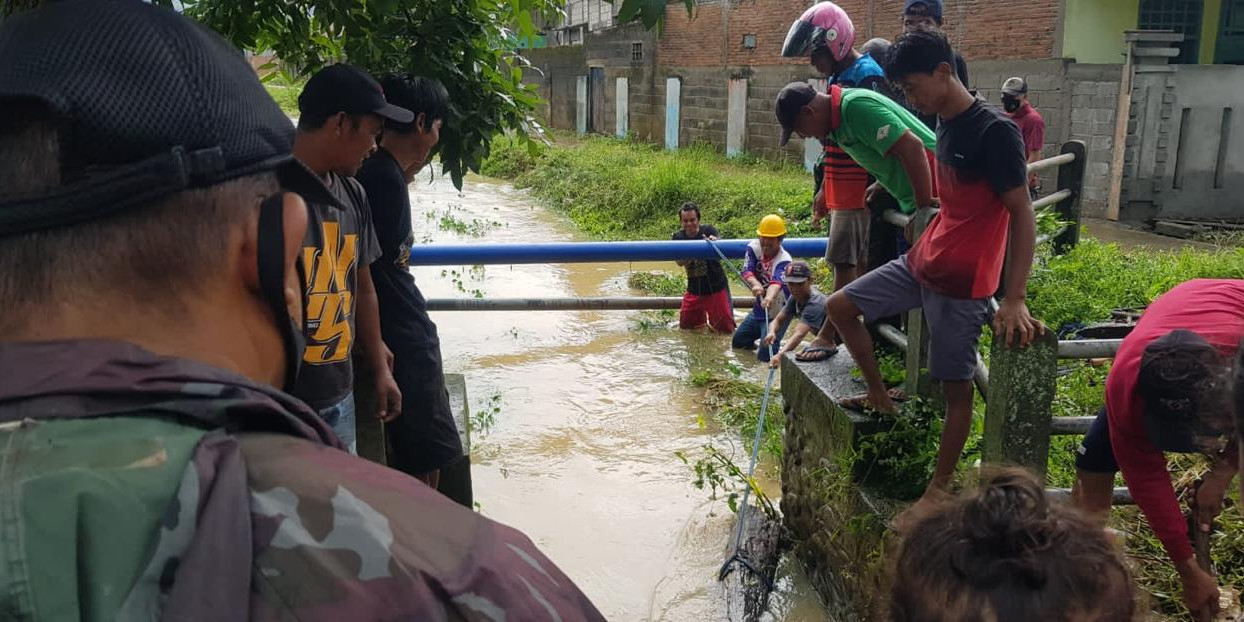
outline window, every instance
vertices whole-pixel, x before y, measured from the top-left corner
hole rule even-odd
[[[1138,27],[1143,30],[1169,30],[1185,35],[1183,43],[1176,44],[1180,50],[1180,54],[1171,62],[1190,64],[1198,62],[1202,16],[1203,0],[1141,0]]]
[[[633,42],[631,45],[631,62],[639,62],[643,60],[643,46],[641,42]]]

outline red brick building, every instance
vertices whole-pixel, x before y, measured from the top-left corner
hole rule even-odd
[[[806,60],[780,58],[780,49],[790,25],[812,2],[805,0],[698,0],[691,16],[681,1],[668,3],[663,27],[658,34],[634,26],[620,27],[606,13],[614,6],[600,0],[573,0],[572,18],[551,31],[548,40],[578,43],[525,51],[528,58],[545,73],[528,77],[539,82],[548,104],[547,117],[552,127],[612,134],[620,129],[644,139],[673,146],[700,142],[777,159],[804,160],[804,146],[795,144],[779,150],[772,104],[779,89],[790,81],[818,78]],[[1047,154],[1056,153],[1060,144],[1071,139],[1083,140],[1089,148],[1084,199],[1087,211],[1100,211],[1106,202],[1124,46],[1123,30],[1140,27],[1196,31],[1198,49],[1181,50],[1193,61],[1211,62],[1240,46],[1225,24],[1236,23],[1235,12],[1244,15],[1244,0],[1207,0],[1197,13],[1188,8],[1202,3],[1186,0],[944,0],[944,28],[969,65],[970,87],[995,104],[1002,81],[1014,74],[1028,79],[1031,99],[1047,120]],[[894,38],[901,29],[902,0],[841,0],[857,29],[856,46],[873,37]],[[1170,20],[1174,14],[1189,23],[1153,23],[1154,15]],[[1217,48],[1207,43],[1219,31]],[[618,124],[618,111],[626,117]]]

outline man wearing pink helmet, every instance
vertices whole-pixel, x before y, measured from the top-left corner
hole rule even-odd
[[[824,145],[823,159],[814,172],[816,185],[813,203],[813,228],[819,228],[821,219],[827,214],[831,215],[826,260],[833,266],[834,290],[841,289],[864,273],[869,262],[871,214],[866,208],[871,180],[869,173],[837,144],[831,142]],[[831,87],[871,89],[893,98],[883,70],[876,60],[853,49],[855,30],[849,16],[836,3],[825,1],[810,7],[791,25],[781,53],[787,57],[807,57],[819,73],[827,77]],[[822,347],[801,355],[800,360],[824,360],[837,350]]]

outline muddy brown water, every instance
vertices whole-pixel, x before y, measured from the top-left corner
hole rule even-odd
[[[701,391],[686,382],[694,370],[724,359],[742,365],[745,374],[762,381],[765,371],[747,355],[731,352],[728,337],[682,331],[643,320],[652,314],[621,311],[533,312],[435,312],[447,371],[465,374],[474,420],[493,419],[487,430],[475,432],[473,453],[475,497],[483,514],[522,530],[580,586],[610,620],[716,620],[724,617],[717,573],[732,533],[733,518],[727,506],[692,486],[693,472],[675,454],[681,451],[693,456],[709,441],[733,451],[737,463],[746,465],[748,446],[714,425],[700,401]],[[446,176],[430,180],[426,171],[410,186],[416,242],[583,241],[568,220],[537,205],[525,192],[489,178],[468,177],[460,194]],[[411,268],[426,297],[545,297],[641,295],[626,285],[631,270],[677,270],[673,263],[613,263],[420,267]],[[784,559],[770,620],[826,620],[825,612],[796,563]],[[776,500],[781,486],[772,479],[773,465],[761,464],[765,486]],[[671,233],[678,224],[671,215]]]

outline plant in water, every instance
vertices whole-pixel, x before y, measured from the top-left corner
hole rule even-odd
[[[676,451],[675,455],[685,464],[692,467],[695,474],[693,482],[697,489],[709,489],[710,498],[717,500],[719,492],[725,495],[725,501],[732,512],[738,512],[741,490],[746,487],[750,487],[752,497],[757,500],[757,505],[773,520],[779,520],[780,516],[772,502],[758,485],[754,478],[749,478],[743,468],[736,464],[732,458],[710,443],[702,446],[702,455],[692,462],[683,451]]]

